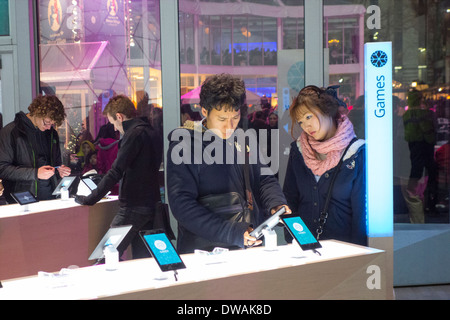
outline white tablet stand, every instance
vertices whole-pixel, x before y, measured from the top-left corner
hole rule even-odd
[[[68,188],[64,187],[62,187],[61,190],[61,200],[65,201],[68,200],[69,200],[69,192]]]
[[[264,236],[264,241],[265,251],[276,251],[277,249],[277,235],[275,231],[271,228],[265,228],[262,232]]]

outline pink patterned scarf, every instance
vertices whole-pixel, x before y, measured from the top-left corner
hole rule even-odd
[[[355,136],[352,123],[345,115],[338,125],[335,135],[330,139],[323,141],[316,141],[313,137],[309,136],[303,131],[298,139],[306,166],[316,175],[320,176],[327,171],[337,165],[344,150],[350,142]],[[318,159],[317,153],[326,154],[326,159],[322,160]]]

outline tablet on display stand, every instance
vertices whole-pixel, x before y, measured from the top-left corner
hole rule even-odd
[[[28,210],[29,212],[29,204],[35,203],[38,202],[38,201],[34,195],[31,192],[27,191],[23,191],[25,192],[21,192],[11,193],[11,195],[17,203],[18,203],[23,207],[23,211],[27,212]]]
[[[56,195],[54,196],[61,195],[62,197],[62,193],[68,192],[70,187],[76,178],[76,176],[66,176],[68,177],[63,177],[53,192],[52,195]]]
[[[283,205],[283,207],[273,214],[262,223],[249,234],[257,239],[259,239],[264,235],[263,231],[267,230],[271,230],[278,224],[280,216],[286,212],[286,209]]]
[[[162,272],[173,271],[176,282],[178,280],[177,275],[178,275],[177,270],[186,268],[181,258],[163,230],[146,230],[139,233],[145,245],[153,257],[156,261],[159,267]],[[164,280],[168,278],[163,275],[160,275],[154,278],[158,280]]]
[[[83,196],[87,196],[91,194],[93,190],[94,190],[98,187],[97,186],[94,181],[90,178],[88,177],[84,177],[86,178],[81,178],[81,180],[79,184],[78,183],[77,195]]]
[[[299,216],[294,216],[292,217],[288,216],[280,217],[286,228],[289,232],[293,238],[298,244],[303,251],[310,250],[319,255],[322,255],[316,250],[322,247],[318,240],[314,236],[304,222]]]
[[[132,225],[125,225],[123,226],[111,227],[106,233],[96,247],[90,256],[88,260],[100,260],[104,258],[104,249],[108,246],[112,246],[116,249],[131,229]]]

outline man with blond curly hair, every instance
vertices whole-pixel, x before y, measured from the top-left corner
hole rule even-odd
[[[4,195],[8,203],[15,203],[10,193],[29,191],[36,196],[38,200],[47,200],[53,198],[52,193],[60,178],[70,175],[71,171],[69,167],[62,165],[62,161],[58,134],[54,127],[61,126],[66,116],[62,103],[55,95],[37,96],[28,107],[29,113],[17,112],[14,121],[5,126],[0,132],[0,179],[3,179]]]

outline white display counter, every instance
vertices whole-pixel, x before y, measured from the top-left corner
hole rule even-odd
[[[309,251],[304,252],[296,245],[279,246],[277,251],[266,251],[264,246],[245,250],[230,251],[218,261],[209,261],[196,254],[187,254],[181,256],[187,268],[178,271],[178,281],[176,281],[173,272],[162,273],[153,258],[120,262],[117,271],[107,271],[104,265],[94,266],[70,270],[65,277],[49,277],[37,276],[2,281],[4,287],[0,289],[0,300],[19,299],[135,299],[202,300],[311,299],[385,299],[391,295],[392,288],[386,288],[386,257],[384,251],[331,240],[322,242],[323,248],[319,249],[321,256]]]
[[[0,206],[0,281],[7,279],[32,275],[36,275],[38,271],[54,271],[72,265],[76,265],[82,267],[92,265],[93,261],[87,260],[93,250],[108,229],[112,220],[118,209],[117,197],[109,197],[92,206],[83,206],[76,203],[73,198],[65,201],[61,200],[55,200],[43,201],[28,205],[28,212],[18,204]]]

